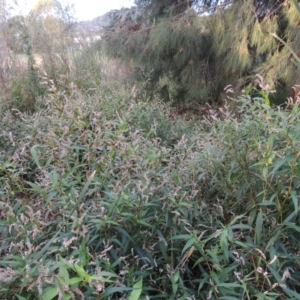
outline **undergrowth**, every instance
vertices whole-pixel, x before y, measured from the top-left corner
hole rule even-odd
[[[190,121],[169,118],[170,108],[157,100],[150,103],[134,96],[124,88],[99,85],[90,96],[79,91],[74,85],[70,86],[67,94],[62,91],[49,92],[40,110],[32,114],[9,110],[1,112],[0,153],[0,299],[39,299],[246,299],[300,299],[300,254],[299,197],[300,169],[299,165],[300,117],[299,108],[295,105],[291,112],[274,109],[258,101],[250,106],[242,105],[239,118],[228,114],[221,120],[214,118]]]

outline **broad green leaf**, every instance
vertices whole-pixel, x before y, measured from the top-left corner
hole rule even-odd
[[[41,250],[34,255],[34,259],[37,261],[40,260],[40,259],[43,255],[49,248],[52,243],[56,238],[61,231],[59,230],[47,243]]]
[[[233,220],[231,221],[229,225],[231,226],[232,225],[238,220],[244,217],[246,215],[244,214],[236,216],[235,216]]]
[[[194,282],[199,282],[199,285],[198,290],[201,290],[203,288],[204,284],[205,284],[209,283],[210,277],[208,273],[204,273],[202,277],[203,278],[201,278],[198,280]]]
[[[275,269],[270,265],[268,265],[268,268],[278,283],[280,284],[282,283],[281,281],[281,277]]]
[[[225,287],[230,289],[233,288],[241,288],[242,286],[241,284],[233,283],[220,283],[216,286],[221,287]]]
[[[265,91],[260,91],[260,95],[264,98],[265,102],[265,104],[268,108],[270,106],[270,102],[268,93]]]
[[[188,240],[194,236],[187,234],[182,234],[180,235],[176,235],[178,236],[171,237],[171,239],[181,239]]]
[[[269,240],[265,248],[265,253],[278,239],[279,238],[280,238],[282,231],[279,229],[278,229],[275,235],[272,236]]]
[[[98,275],[104,277],[104,276],[109,277],[119,277],[117,274],[109,272],[103,271],[101,272],[99,272]]]
[[[69,214],[72,215],[77,208],[78,206],[85,197],[87,192],[89,188],[89,187],[94,179],[95,174],[95,170],[90,176],[86,183],[85,184],[77,200],[71,213]]]
[[[295,190],[293,190],[290,192],[291,198],[292,198],[295,210],[296,215],[297,214],[299,209],[299,201],[297,193]]]
[[[89,281],[91,276],[87,273],[86,272],[81,266],[77,265],[74,264],[73,267],[74,265],[74,269],[80,277],[85,279],[85,280]]]
[[[252,229],[252,227],[246,224],[236,224],[229,227],[232,229]]]
[[[255,219],[257,212],[257,207],[255,207],[251,210],[248,220],[248,224],[251,226],[253,226],[253,223]]]
[[[258,247],[261,243],[262,228],[263,224],[263,214],[261,210],[259,210],[259,211],[256,218],[255,235],[255,242]]]
[[[106,288],[104,293],[101,295],[103,299],[106,299],[107,296],[112,294],[122,292],[130,291],[134,290],[132,288],[120,287],[109,287],[107,288]]]
[[[69,282],[70,285],[81,282],[82,280],[82,278],[78,277],[74,277],[70,279]]]
[[[196,240],[193,236],[186,244],[183,249],[182,252],[182,254],[194,244]]]
[[[241,300],[241,298],[237,298],[232,296],[225,296],[223,297],[219,297],[219,300]]]
[[[116,274],[111,272],[102,271],[102,272],[97,273],[97,275],[92,275],[91,278],[95,279],[95,278],[99,279],[101,277],[120,277]]]
[[[58,294],[58,291],[56,287],[48,287],[48,289],[47,287],[41,297],[41,300],[51,300],[55,298]]]
[[[281,157],[277,159],[271,172],[271,174],[273,174],[274,175],[279,168],[280,170],[280,167],[284,165],[284,164],[290,160],[290,157],[286,156],[282,158]]]
[[[292,220],[295,219],[295,218],[297,215],[294,210],[291,214],[290,212],[290,215],[285,219],[283,223],[289,222],[288,223]]]
[[[0,265],[2,266],[15,267],[17,268],[20,267],[21,263],[17,261],[9,260],[1,259],[0,261]]]
[[[82,238],[81,244],[80,251],[79,249],[78,257],[81,263],[81,266],[85,267],[89,262],[89,256],[87,252],[85,240],[83,239]]]
[[[262,206],[261,207],[265,206],[269,206],[276,205],[276,203],[275,203],[271,200],[265,200],[262,202],[258,203],[258,206]]]
[[[215,272],[216,271],[211,271],[210,274],[211,278],[215,281],[217,285],[220,284],[220,279],[222,278],[219,277],[219,273]]]
[[[251,246],[253,245],[250,246],[245,243],[239,241],[235,239],[233,242],[235,243],[233,244],[235,244],[248,251],[249,250],[253,248]]]
[[[142,292],[143,282],[143,281],[141,278],[139,281],[135,283],[133,287],[133,291],[131,292],[128,300],[138,300]]]
[[[58,276],[63,281],[66,283],[69,281],[69,274],[66,267],[64,266],[60,266]]]
[[[220,246],[222,250],[227,261],[228,261],[229,257],[228,244],[228,229],[226,228],[225,227],[222,231],[222,233],[220,237]]]
[[[172,283],[172,287],[173,295],[176,295],[177,293],[178,288],[178,284],[173,282]]]
[[[149,228],[153,227],[148,223],[142,220],[137,220],[137,223],[143,225],[147,227],[151,227]]]
[[[72,298],[72,295],[68,293],[65,293],[62,300],[68,300]],[[74,297],[73,298],[74,300]]]
[[[57,186],[59,177],[58,176],[57,172],[54,170],[51,174],[51,179],[53,187]]]
[[[54,190],[52,190],[47,196],[46,206],[48,206],[48,205],[58,194],[58,192]]]
[[[37,184],[26,181],[27,184],[29,185],[39,194],[45,199],[46,199],[47,195],[47,193],[41,188],[37,185]]]
[[[280,225],[283,225],[287,227],[296,231],[300,232],[300,226],[298,226],[294,223],[290,222],[284,222]]]
[[[300,14],[300,6],[298,2],[298,0],[293,0],[293,2],[299,14]]]
[[[176,282],[178,281],[180,274],[180,272],[178,271],[174,274],[173,279],[173,281]]]
[[[126,217],[135,218],[135,214],[133,213],[127,212],[123,212],[121,213],[122,217]]]
[[[300,299],[300,293],[295,292],[297,291],[292,290],[287,287],[283,286],[283,289],[285,293],[291,297],[290,299]]]
[[[268,167],[263,167],[262,172],[263,178],[266,179],[267,179],[268,173]]]
[[[206,250],[206,251],[208,255],[212,258],[212,260],[215,264],[219,264],[219,258],[216,253],[209,249]]]
[[[114,227],[115,230],[119,231],[122,235],[127,237],[127,238],[133,242],[132,238],[131,237],[123,228],[119,227]]]
[[[20,300],[27,300],[27,299],[19,295],[15,294],[16,297]]]
[[[34,145],[30,150],[32,156],[35,163],[38,167],[40,167],[39,160],[37,153],[35,149],[38,145]]]
[[[200,259],[199,257],[195,263],[194,262],[193,268],[202,262],[206,260],[205,259],[204,257],[200,257]]]
[[[101,280],[102,283],[108,283],[115,282],[115,280],[106,279],[106,278],[98,276],[92,275],[90,278],[90,280]]]
[[[81,192],[78,199],[78,203],[79,203],[83,200],[86,195],[86,193],[90,185],[94,179],[95,171],[94,171],[89,178]]]

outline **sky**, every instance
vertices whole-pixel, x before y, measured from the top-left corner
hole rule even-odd
[[[134,0],[57,0],[64,3],[74,4],[75,10],[75,16],[79,21],[84,20],[90,20],[98,16],[102,15],[111,10],[115,9],[119,9],[123,7],[130,7],[134,5]],[[17,0],[18,6],[20,11],[29,12],[34,6],[38,1],[49,1],[47,0]]]
[[[130,7],[134,5],[132,0],[73,0],[75,6],[75,10],[78,18],[80,20],[88,20],[104,14],[109,11],[115,9],[119,9],[123,7]]]

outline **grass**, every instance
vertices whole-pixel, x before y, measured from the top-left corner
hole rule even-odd
[[[236,118],[228,112],[221,118],[192,119],[170,118],[172,108],[157,99],[150,102],[143,96],[143,92],[107,81],[93,85],[93,94],[73,83],[54,89],[50,84],[48,93],[36,102],[37,108],[33,114],[10,109],[1,109],[0,158],[0,299],[41,299],[300,299],[299,190],[300,177],[299,160],[299,125],[300,113],[296,104],[290,112],[267,107],[262,99],[249,106],[247,99],[241,100],[241,110]]]

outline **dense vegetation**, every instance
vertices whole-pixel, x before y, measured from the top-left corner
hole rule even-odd
[[[30,50],[26,57],[3,51],[0,80],[0,299],[24,300],[79,299],[266,299],[300,299],[300,206],[299,201],[300,171],[300,109],[297,103],[291,104],[288,110],[270,106],[268,85],[260,75],[255,79],[262,92],[253,101],[248,94],[235,99],[227,98],[229,104],[216,107],[194,103],[192,108],[178,108],[161,100],[158,93],[153,93],[150,102],[147,76],[139,81],[130,80],[130,64],[124,64],[116,59],[110,60],[99,48],[99,44],[85,45],[85,49],[68,49],[63,47],[39,53],[41,61],[37,63],[37,54]],[[227,95],[232,92],[228,86]]]
[[[299,15],[292,0],[267,0],[263,1],[241,0],[212,1],[208,0],[178,1],[172,0],[141,0],[135,2],[144,8],[141,17],[135,20],[123,18],[115,23],[113,32],[110,28],[107,37],[107,54],[127,60],[131,60],[136,63],[138,71],[142,70],[151,80],[148,89],[160,91],[163,98],[181,103],[195,101],[203,103],[223,102],[223,88],[232,83],[237,92],[243,89],[256,87],[255,75],[259,74],[264,77],[271,90],[277,90],[270,99],[273,103],[280,104],[288,96],[288,92],[291,86],[298,83],[300,71],[291,64],[291,53],[274,35],[282,39],[298,54],[300,49],[299,20]],[[136,23],[136,27],[131,26]]]

